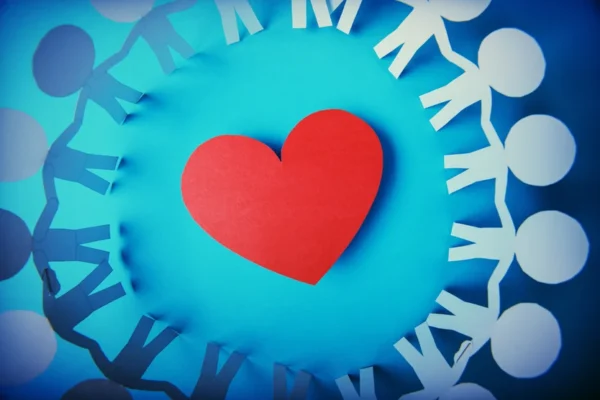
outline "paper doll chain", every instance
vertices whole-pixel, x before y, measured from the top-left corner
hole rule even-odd
[[[488,306],[484,307],[464,302],[446,291],[440,293],[437,302],[450,311],[452,315],[430,314],[426,322],[416,328],[422,355],[404,338],[394,345],[414,369],[424,388],[421,392],[425,398],[441,398],[451,391],[464,390],[494,398],[485,389],[469,384],[457,384],[468,362],[492,336],[492,328],[500,322],[500,284],[512,263],[518,248],[518,235],[506,202],[509,165],[515,175],[521,170],[508,162],[506,152],[514,150],[502,142],[491,121],[491,87],[508,96],[519,97],[528,94],[506,82],[491,82],[478,94],[467,93],[471,98],[466,100],[457,95],[470,83],[482,81],[485,58],[477,67],[451,48],[442,20],[463,21],[479,15],[457,16],[447,9],[440,9],[437,15],[429,10],[424,10],[431,18],[433,32],[418,39],[421,43],[406,43],[390,67],[390,72],[398,78],[416,51],[429,37],[434,36],[445,58],[465,71],[463,75],[446,86],[421,96],[421,102],[425,108],[444,102],[449,102],[431,121],[435,130],[441,129],[455,116],[470,105],[480,101],[482,106],[481,125],[490,145],[486,148],[469,154],[445,156],[445,167],[464,169],[462,173],[448,181],[448,192],[452,193],[472,184],[491,179],[495,179],[495,206],[501,221],[501,228],[481,228],[455,223],[452,230],[453,236],[470,241],[470,245],[449,249],[449,260],[490,259],[498,262],[488,282]],[[154,321],[152,317],[142,316],[129,342],[113,361],[109,361],[96,341],[77,332],[63,320],[70,301],[81,300],[91,305],[83,320],[97,309],[125,295],[120,283],[91,296],[92,291],[112,272],[107,256],[98,260],[98,267],[75,289],[83,289],[84,298],[75,299],[71,292],[56,298],[60,284],[44,255],[34,256],[34,262],[43,281],[44,313],[57,334],[74,345],[88,350],[99,370],[109,379],[125,387],[138,390],[163,392],[172,399],[197,399],[207,391],[225,396],[229,384],[245,357],[235,351],[225,365],[230,365],[228,378],[210,383],[210,377],[215,378],[219,347],[209,344],[198,386],[189,398],[170,382],[145,380],[141,377],[156,356],[179,335],[174,328],[167,328],[148,345],[143,347]],[[258,33],[263,29],[246,0],[238,0],[229,4],[217,0],[227,43],[239,42],[239,34],[230,21],[237,11],[250,33]],[[402,45],[407,37],[414,36],[408,27],[414,16],[433,3],[417,0],[403,0],[414,9],[398,28],[374,48],[380,59]],[[447,365],[436,346],[428,327],[453,330],[471,337],[456,352],[454,366]],[[344,399],[376,399],[373,368],[360,370],[360,395],[356,392],[348,375],[335,380]],[[54,168],[48,160],[44,168],[44,187],[48,205],[37,223],[50,227],[58,205],[54,181]],[[52,145],[67,143],[78,134],[83,118],[85,102],[99,96],[87,86],[81,91],[74,121]],[[144,34],[136,25],[120,50],[94,70],[101,76],[125,58],[137,37]],[[346,0],[338,29],[348,34],[362,1]],[[147,14],[149,18],[157,17],[160,8],[166,13],[182,11],[194,4],[195,0],[179,0],[155,8]],[[327,5],[322,0],[312,2],[319,27],[332,25]],[[301,13],[302,1],[292,0],[293,25],[296,29],[306,27],[306,15]],[[127,116],[118,104],[105,101],[102,105],[116,121],[124,121]],[[173,47],[185,57],[194,53],[184,40],[173,36]],[[311,376],[302,370],[296,377],[296,389],[305,394]],[[121,87],[120,98],[137,103],[142,94],[132,89]],[[156,52],[163,70],[167,73],[175,68],[172,60]],[[563,281],[570,278],[549,278],[541,276],[521,265],[527,274],[539,281]],[[152,355],[146,364],[135,364],[136,368],[126,368],[143,352]],[[530,180],[526,171],[518,176],[523,182],[543,186],[535,174]],[[491,34],[481,45],[498,40],[500,30]],[[275,378],[283,371],[285,380],[285,367],[276,365]],[[107,187],[83,184],[101,193]],[[510,363],[497,361],[506,372]],[[334,0],[331,5],[336,8],[345,1]],[[435,364],[436,376],[426,373]],[[529,120],[515,125],[515,133],[521,127]],[[285,395],[285,384],[283,394],[275,392],[275,399]],[[532,92],[538,83],[523,91]],[[485,6],[479,13],[489,5],[490,0],[484,0]],[[51,149],[48,158],[54,156]],[[505,33],[501,40],[507,41]],[[440,369],[436,363],[445,365]]]

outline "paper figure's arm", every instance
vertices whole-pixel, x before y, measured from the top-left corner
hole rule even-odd
[[[220,346],[210,342],[207,347],[200,376],[189,400],[200,400],[204,398],[217,399],[225,399],[230,385],[246,358],[246,356],[238,352],[232,353],[218,373],[217,371],[219,360]]]
[[[95,71],[106,72],[124,60],[128,55],[133,46],[142,33],[141,25],[137,23],[130,32],[122,46],[120,50],[116,53],[111,56],[96,67]]]
[[[156,10],[160,10],[166,14],[170,14],[183,11],[188,9],[194,6],[197,2],[197,0],[175,0],[171,2],[157,7]]]
[[[57,148],[55,147],[67,146],[72,139],[76,136],[80,129],[82,125],[86,106],[89,96],[87,90],[83,89],[80,93],[77,103],[73,121],[61,134],[53,143],[52,147]]]
[[[437,43],[441,53],[448,61],[454,64],[465,71],[477,69],[477,66],[473,63],[460,54],[454,51],[452,48],[448,34],[443,23],[438,27],[434,33],[434,37]]]
[[[55,177],[55,173],[54,169],[51,164],[45,163],[42,170],[43,183],[46,200],[47,201],[51,199],[58,199],[56,188]]]
[[[43,238],[49,230],[51,225],[58,210],[59,203],[57,198],[52,198],[48,200],[46,205],[42,213],[35,226],[33,234],[34,239],[39,238]]]

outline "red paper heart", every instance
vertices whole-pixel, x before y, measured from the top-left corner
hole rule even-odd
[[[245,258],[270,270],[305,283],[316,284],[333,265],[350,243],[365,219],[377,194],[382,174],[383,162],[382,147],[376,134],[367,123],[350,113],[339,110],[324,110],[306,117],[292,130],[282,148],[281,159],[265,144],[244,136],[226,135],[213,138],[198,147],[189,159],[182,176],[182,193],[184,202],[193,219],[215,240]]]

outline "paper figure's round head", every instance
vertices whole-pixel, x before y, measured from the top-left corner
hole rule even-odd
[[[576,145],[573,137],[569,130],[562,122],[555,118],[547,115],[531,115],[520,120],[512,127],[505,141],[505,146],[507,162],[511,170],[519,180],[527,184],[535,186],[548,186],[561,180],[570,170],[574,162],[576,154]]]
[[[76,93],[82,87],[93,70],[95,57],[95,48],[91,37],[81,28],[71,25],[61,25],[51,30],[43,37],[35,51],[33,58],[33,74],[39,89],[50,96],[63,97]]]
[[[469,21],[476,18],[484,12],[490,4],[492,0],[429,0],[429,4],[444,18],[450,21],[457,22],[462,22]]]
[[[508,374],[516,378],[534,378],[546,373],[555,362],[559,354],[562,343],[560,327],[555,317],[546,309],[535,303],[520,303],[506,310],[500,317],[491,336],[491,347],[493,358],[501,369]]]
[[[581,272],[587,260],[589,249],[589,241],[581,225],[573,218],[559,211],[542,211],[531,216],[520,226],[517,232],[516,248],[515,252],[517,260],[523,271],[534,280],[547,284],[558,284],[569,280]]]
[[[106,18],[116,22],[127,23],[137,21],[149,12],[153,7],[155,0],[91,0],[91,3],[98,12]]]
[[[452,387],[439,398],[439,400],[496,400],[492,393],[488,390],[476,384],[472,383],[461,383],[457,385]]]
[[[509,97],[522,97],[531,93],[539,87],[545,75],[546,63],[542,50],[534,38],[520,30],[512,28],[502,28],[491,33],[482,41],[478,55],[479,67],[488,84],[499,93]]]
[[[11,182],[23,180],[30,177],[39,171],[45,160],[48,149],[48,142],[43,128],[34,118],[23,112],[16,110],[4,108],[0,108],[0,182]]]
[[[43,316],[31,311],[13,310],[0,314],[0,354],[2,358],[0,365],[0,386],[18,386],[30,381],[44,372],[52,361],[57,349],[56,337],[48,320]]]
[[[107,399],[116,400],[133,400],[133,396],[122,386],[109,380],[103,379],[92,379],[81,382],[70,389],[61,397],[61,400],[78,400],[82,399],[89,400],[103,400]]]
[[[24,221],[16,215],[4,209],[0,209],[0,282],[9,279],[21,271],[28,261],[31,252],[32,240],[30,232]]]

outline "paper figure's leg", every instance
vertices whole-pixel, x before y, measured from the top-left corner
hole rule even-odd
[[[307,27],[307,0],[292,0],[292,25],[294,29],[303,29]]]
[[[474,259],[478,258],[482,258],[480,247],[477,243],[468,245],[450,248],[449,251],[448,261],[452,262],[461,261],[465,261]]]
[[[118,283],[100,291],[89,296],[89,300],[94,310],[97,310],[104,307],[113,302],[125,296],[126,293],[121,283]]]
[[[235,9],[235,5],[231,1],[225,0],[216,0],[217,7],[220,13],[223,30],[225,37],[227,46],[228,45],[239,42],[240,40],[240,34],[239,32]]]
[[[397,79],[398,79],[405,69],[408,64],[413,58],[416,53],[420,47],[409,39],[401,48],[399,52],[394,59],[389,68],[390,73]]]
[[[110,239],[110,225],[101,225],[103,226],[98,226],[80,229],[76,230],[77,242],[79,245],[83,244]]]
[[[82,246],[78,246],[77,251],[76,261],[80,261],[86,263],[97,264],[109,258],[109,252],[93,248]]]
[[[166,44],[152,46],[152,49],[165,75],[171,74],[176,68],[175,63],[168,47]],[[139,100],[132,94],[126,94],[129,98],[129,102],[135,103]]]
[[[102,155],[92,154],[87,154],[85,162],[85,167],[91,169],[107,170],[112,171],[116,170],[119,161],[119,157]]]
[[[430,313],[426,321],[428,325],[434,328],[446,330],[450,330],[462,333],[460,321],[458,321],[458,317],[454,315],[446,315],[444,314]]]
[[[374,49],[377,55],[380,59],[388,55],[401,46],[406,43],[407,37],[406,27],[405,23],[401,24],[393,31],[376,45]]]
[[[208,343],[207,348],[199,378],[191,396],[191,400],[208,399],[225,399],[230,385],[246,357],[242,354],[238,352],[232,353],[219,372],[217,372],[221,347],[213,343]]]
[[[473,160],[472,153],[465,153],[463,154],[456,154],[448,155],[444,156],[444,169],[466,169],[470,168],[473,164]]]
[[[239,0],[236,5],[236,10],[241,20],[250,34],[253,35],[263,30],[263,27],[257,17],[251,6],[247,0]]]
[[[487,308],[467,302],[443,290],[435,301],[454,315],[454,316],[443,315],[439,314],[430,314],[426,322],[431,326],[441,329],[452,330],[473,338],[480,329],[482,324],[486,321]]]
[[[310,0],[317,22],[319,28],[334,26],[333,25],[330,14],[326,0]]]
[[[416,371],[423,362],[423,355],[419,353],[415,347],[411,344],[410,344],[406,338],[401,338],[394,346],[395,348],[415,371]]]
[[[148,337],[155,322],[154,320],[146,316],[142,316],[126,345],[125,348],[142,348],[144,345]],[[124,354],[124,351],[120,352]]]
[[[103,261],[88,275],[77,285],[83,293],[88,296],[114,271],[107,261]]]
[[[78,183],[95,192],[104,196],[108,190],[110,183],[103,178],[99,176],[88,170],[83,170],[78,179]]]
[[[117,100],[115,97],[111,97],[107,96],[101,100],[97,101],[98,105],[104,109],[112,118],[116,123],[120,124],[124,122],[127,116],[127,112],[125,110]]]
[[[344,6],[340,19],[338,22],[337,29],[347,34],[349,34],[353,25],[355,21],[362,2],[362,0],[346,0]]]
[[[174,31],[169,39],[169,46],[172,48],[183,57],[187,59],[195,55],[196,53],[195,49],[184,39],[181,35]]]
[[[344,400],[361,400],[360,396],[358,395],[350,378],[347,374],[344,376],[339,378],[335,381],[339,391],[343,399]]]
[[[144,346],[143,351],[148,354],[150,359],[154,359],[161,352],[179,336],[177,332],[170,328],[166,328],[148,344]]]
[[[422,95],[419,98],[422,104],[423,108],[428,108],[451,100],[451,91],[452,89],[451,84],[446,85]]]
[[[137,103],[142,97],[144,94],[130,87],[111,77],[110,84],[110,91],[115,97],[131,103]]]
[[[466,170],[455,176],[447,181],[447,185],[448,193],[451,194],[462,189],[472,185],[482,180],[476,172],[475,166]]]
[[[430,119],[430,123],[437,132],[450,122],[461,112],[466,108],[467,108],[469,104],[465,105],[462,101],[458,101],[457,99],[451,99],[435,116]]]
[[[482,228],[472,226],[459,223],[453,223],[451,233],[452,236],[461,239],[475,243],[481,238],[482,234]]]
[[[116,284],[93,294],[92,293],[112,272],[113,270],[109,263],[104,261],[97,267],[86,277],[78,285],[83,292],[87,295],[87,299],[91,306],[93,311],[95,311],[105,306],[122,297],[126,294],[121,284]]]
[[[301,371],[296,374],[293,387],[288,400],[305,400],[307,397],[309,387],[312,379],[312,375],[305,371]]]
[[[439,355],[440,353],[435,343],[433,336],[429,327],[425,322],[415,328],[415,332],[420,346],[421,348],[421,352],[425,358],[429,358],[433,355]]]

